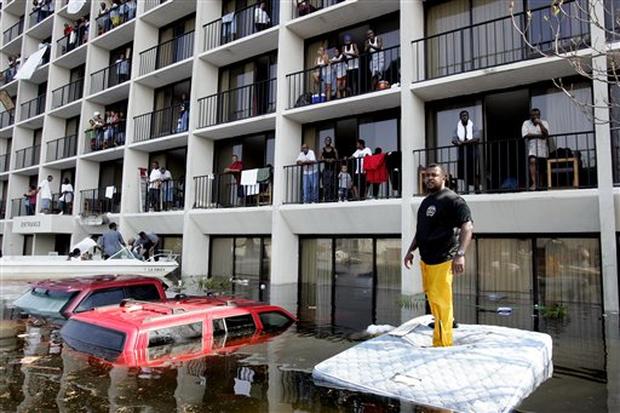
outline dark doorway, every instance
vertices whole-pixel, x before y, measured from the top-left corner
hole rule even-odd
[[[54,250],[60,255],[68,255],[70,249],[71,235],[69,234],[55,234],[55,243]]]
[[[355,152],[356,148],[357,133],[358,127],[357,128],[358,123],[356,118],[349,119],[336,121],[334,143],[340,157],[350,157]],[[320,145],[324,145],[322,141]]]
[[[530,97],[528,90],[515,90],[517,91],[502,92],[488,95],[484,99],[485,127],[485,137],[486,141],[481,154],[483,161],[483,182],[489,191],[513,191],[526,186],[527,167],[526,162],[525,144],[521,138],[521,125],[528,118]]]

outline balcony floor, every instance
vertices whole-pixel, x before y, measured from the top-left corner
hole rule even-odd
[[[139,150],[145,152],[153,152],[171,149],[181,147],[187,145],[188,135],[187,131],[177,134],[164,136],[159,138],[150,139],[145,141],[131,143],[129,147],[132,149]]]
[[[195,130],[194,135],[204,137],[211,139],[218,140],[247,134],[251,134],[275,129],[276,116],[274,112],[270,114],[258,116],[236,121],[224,123]]]
[[[117,48],[126,43],[128,38],[132,38],[134,34],[135,24],[135,17],[134,19],[98,36],[91,42],[92,44],[107,50],[112,50]]]
[[[218,67],[225,66],[235,62],[240,61],[277,49],[278,45],[278,28],[281,26],[275,26],[268,29],[253,34],[209,50],[201,54],[200,58]]]
[[[156,88],[171,84],[184,79],[191,77],[192,75],[193,58],[190,57],[182,61],[175,63],[138,77],[135,81],[141,84],[152,88]]]
[[[110,88],[106,88],[103,90],[96,93],[92,94],[86,98],[87,101],[98,104],[103,106],[112,104],[123,100],[128,99],[129,95],[130,85],[129,81],[116,85]]]

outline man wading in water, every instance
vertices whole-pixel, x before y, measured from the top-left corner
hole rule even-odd
[[[418,211],[416,233],[404,259],[405,268],[411,268],[414,251],[419,247],[424,290],[430,305],[431,311],[435,319],[433,339],[433,347],[452,346],[453,313],[452,294],[452,283],[453,273],[459,275],[464,272],[466,251],[472,237],[473,229],[471,213],[466,203],[461,197],[445,186],[446,174],[440,165],[432,164],[425,169],[425,184],[430,194],[423,200]],[[460,233],[457,241],[457,228]]]

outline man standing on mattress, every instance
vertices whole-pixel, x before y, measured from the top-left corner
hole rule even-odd
[[[445,187],[446,173],[440,165],[432,164],[425,168],[425,184],[429,194],[422,202],[418,211],[416,233],[404,259],[405,268],[411,268],[415,249],[419,249],[424,290],[430,305],[431,311],[435,319],[433,339],[433,347],[452,346],[453,313],[452,294],[452,282],[453,274],[462,275],[465,267],[465,255],[473,234],[473,226],[470,209],[462,198],[451,190]]]

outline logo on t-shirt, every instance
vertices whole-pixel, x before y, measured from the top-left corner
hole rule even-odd
[[[436,207],[433,205],[432,205],[428,207],[426,211],[426,216],[429,217],[433,217],[435,215],[436,211]]]

